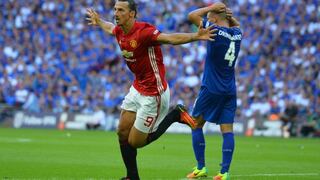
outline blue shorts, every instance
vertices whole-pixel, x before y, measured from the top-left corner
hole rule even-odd
[[[197,100],[195,102],[192,114],[193,117],[198,117],[202,115],[204,120],[207,121],[218,124],[230,124],[234,122],[234,119],[236,111],[236,95],[228,95],[214,94],[208,91],[207,87],[202,86],[199,93]]]

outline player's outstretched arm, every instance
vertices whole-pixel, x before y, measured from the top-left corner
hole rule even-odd
[[[203,28],[202,23],[201,21],[199,24],[198,32],[194,33],[170,33],[172,34],[161,33],[156,40],[162,44],[171,44],[176,45],[188,43],[193,41],[202,40],[207,40],[214,41],[214,36],[215,38],[217,29],[213,29],[213,26],[210,26],[206,28]]]
[[[197,9],[193,11],[188,14],[188,19],[194,24],[198,26],[202,20],[203,16],[205,16],[208,12],[213,11],[220,13],[218,12],[224,12],[226,11],[226,7],[225,4],[218,2],[209,6]]]
[[[87,8],[87,12],[86,13],[88,17],[85,19],[89,21],[88,24],[89,25],[99,26],[106,32],[111,35],[113,35],[113,30],[115,26],[113,23],[102,20],[97,12],[91,8]]]

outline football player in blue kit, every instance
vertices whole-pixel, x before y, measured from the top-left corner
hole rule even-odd
[[[233,126],[236,109],[236,91],[235,68],[236,61],[239,53],[242,36],[238,21],[232,16],[232,12],[222,3],[215,3],[210,6],[194,10],[195,11],[190,12],[188,17],[191,22],[197,26],[202,23],[206,27],[212,25],[219,30],[218,31],[215,41],[207,41],[207,54],[204,69],[202,83],[192,114],[197,123],[197,128],[192,131],[192,141],[194,153],[198,164],[191,173],[186,176],[189,178],[207,177],[207,170],[205,166],[205,141],[202,129],[205,122],[215,123],[219,125],[223,138],[221,171],[212,179],[217,180],[222,180],[229,179],[229,169],[231,162],[234,149],[234,141]]]

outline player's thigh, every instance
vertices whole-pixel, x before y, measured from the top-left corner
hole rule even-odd
[[[131,85],[129,92],[125,97],[121,105],[121,109],[128,111],[137,112],[138,105],[137,102],[139,94],[139,92],[132,86]]]
[[[122,109],[120,116],[120,118],[117,131],[118,136],[120,141],[127,140],[129,136],[132,127],[133,127],[136,117],[136,113],[131,111],[123,110]]]
[[[141,147],[145,145],[148,134],[154,132],[162,121],[168,112],[169,109],[170,93],[168,88],[161,96],[143,96],[142,94],[140,98],[139,96],[139,107],[137,111],[136,122],[135,120],[134,127],[130,133],[129,138],[129,142],[132,146],[137,147]]]
[[[134,127],[142,132],[147,133],[151,133],[155,131],[160,123],[164,118],[168,112],[169,108],[170,93],[168,89],[160,96],[143,96],[142,94],[140,98],[139,96],[139,104],[140,106],[137,111],[137,115]]]
[[[199,94],[193,108],[192,116],[197,118],[198,117],[202,117],[203,120],[208,121],[213,123],[217,123],[218,121],[218,117],[219,117],[224,100],[223,96],[211,93],[206,87],[201,87]]]
[[[130,145],[136,148],[138,148],[142,147],[146,145],[147,137],[148,137],[148,133],[141,132],[141,131],[137,129],[133,126],[131,129],[128,141]]]
[[[129,142],[133,147],[138,148],[144,146],[149,133],[153,131],[152,130],[159,114],[157,114],[159,106],[157,105],[157,101],[153,100],[153,99],[157,97],[147,96],[143,96],[139,98],[139,103],[138,107],[135,121],[133,127],[130,132],[129,137]]]
[[[157,109],[157,116],[154,123],[152,128],[149,129],[149,133],[155,132],[160,124],[164,119],[168,113],[169,109],[170,101],[170,93],[169,86],[168,86],[165,92],[161,95],[159,100],[156,101],[158,101],[157,103],[159,107]]]
[[[123,101],[121,106],[122,110],[120,115],[120,119],[117,131],[118,135],[120,140],[127,140],[131,129],[133,126],[134,122],[136,118],[137,106],[136,100],[139,99],[136,97],[140,94],[134,89],[135,88],[131,86],[131,87],[128,94],[125,97]]]
[[[234,95],[229,95],[231,96],[226,96],[226,99],[223,107],[222,110],[221,114],[219,118],[220,125],[220,129],[222,133],[233,132],[233,126],[236,110],[236,96]]]

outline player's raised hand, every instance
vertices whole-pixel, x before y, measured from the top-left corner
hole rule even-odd
[[[227,19],[231,19],[233,15],[232,10],[230,8],[226,8],[226,17]]]
[[[204,28],[203,27],[203,21],[201,21],[199,26],[198,29],[198,33],[197,33],[199,40],[207,40],[214,41],[214,36],[215,38],[216,34],[217,29],[213,28],[214,26],[212,25],[208,27]]]
[[[88,17],[85,19],[89,21],[88,24],[89,25],[99,25],[100,17],[98,13],[93,9],[91,8],[87,8],[87,12],[86,13]]]
[[[216,13],[221,13],[226,12],[226,5],[224,3],[218,2],[216,3],[215,3],[209,6],[210,11],[214,11]]]

